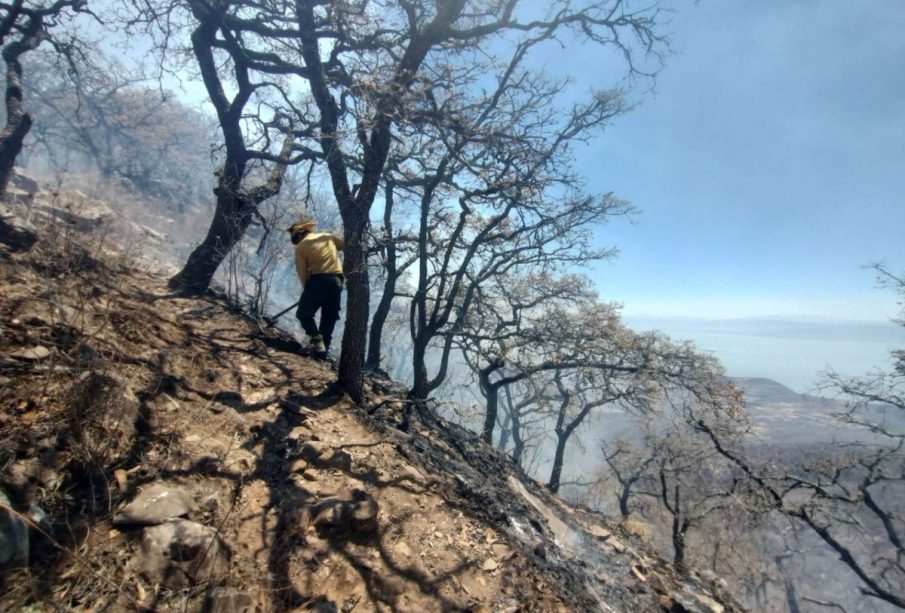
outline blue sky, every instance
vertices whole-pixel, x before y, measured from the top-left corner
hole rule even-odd
[[[874,289],[873,275],[862,266],[881,259],[897,270],[905,267],[905,2],[898,0],[706,0],[698,4],[675,0],[671,25],[673,50],[657,80],[655,95],[638,86],[630,94],[640,107],[617,121],[581,155],[581,167],[595,189],[611,190],[633,202],[642,212],[632,224],[619,219],[600,232],[601,241],[620,246],[620,258],[596,267],[593,275],[604,299],[623,301],[626,314],[711,317],[794,315],[883,320],[897,313],[894,295]],[[582,73],[578,83],[595,81],[595,74]],[[614,83],[610,75],[599,75],[603,85]]]

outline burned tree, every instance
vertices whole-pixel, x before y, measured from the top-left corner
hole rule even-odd
[[[375,200],[393,142],[394,129],[420,114],[423,121],[431,115],[431,101],[451,91],[481,87],[473,72],[465,81],[454,81],[481,56],[504,46],[507,35],[548,41],[566,28],[592,43],[613,46],[630,56],[636,46],[655,53],[661,40],[655,33],[657,8],[633,12],[620,0],[576,6],[563,0],[551,3],[544,16],[519,17],[520,3],[514,0],[485,3],[456,0],[452,2],[406,1],[366,2],[298,2],[257,5],[250,11],[241,3],[223,2],[212,5],[194,0],[186,0],[191,16],[192,46],[227,141],[227,160],[218,190],[218,212],[208,237],[173,284],[195,291],[202,291],[219,261],[214,255],[233,245],[256,198],[241,193],[244,164],[250,158],[280,164],[288,160],[277,153],[249,152],[237,121],[254,121],[262,113],[277,119],[277,108],[294,121],[291,131],[299,151],[297,158],[323,162],[343,221],[346,250],[344,264],[349,294],[339,378],[340,386],[357,401],[362,401],[362,373],[367,335],[368,293],[367,242],[371,207]],[[174,31],[170,17],[178,5],[150,0],[153,5],[142,16],[164,26],[163,33]],[[232,85],[239,93],[230,100],[225,97],[223,84],[217,81],[215,56],[227,61],[234,73]],[[249,110],[245,104],[264,89],[280,92]],[[437,124],[451,121],[445,114],[431,118]],[[265,120],[259,126],[260,140],[266,140]],[[298,83],[298,89],[277,87],[280,83]],[[250,74],[267,75],[252,84]],[[452,84],[447,90],[436,88],[441,83]]]
[[[21,151],[24,141],[32,126],[34,118],[24,107],[22,80],[23,75],[22,56],[38,47],[42,42],[47,41],[60,53],[70,53],[72,44],[53,39],[52,31],[64,20],[79,12],[86,10],[86,0],[16,0],[11,4],[0,3],[0,52],[6,69],[5,101],[6,123],[0,134],[0,197],[5,193],[16,159]]]

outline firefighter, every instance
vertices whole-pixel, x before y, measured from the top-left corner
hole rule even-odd
[[[303,288],[296,315],[309,339],[309,349],[318,357],[325,358],[331,343],[333,331],[340,313],[340,299],[344,283],[342,267],[338,252],[343,249],[344,243],[343,238],[327,232],[315,232],[315,221],[298,221],[288,228],[292,242],[295,246],[295,264],[297,273]],[[321,311],[319,327],[315,321],[315,315],[319,309]]]

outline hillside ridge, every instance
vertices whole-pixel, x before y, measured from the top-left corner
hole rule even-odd
[[[0,439],[0,487],[8,502],[3,517],[20,539],[2,576],[0,607],[131,610],[266,611],[739,611],[716,577],[680,576],[639,541],[601,516],[567,506],[469,431],[437,417],[428,405],[412,410],[401,386],[380,377],[368,377],[366,408],[332,394],[333,364],[305,356],[296,341],[233,311],[218,298],[191,299],[170,294],[161,276],[133,268],[130,253],[91,242],[92,232],[47,232],[29,249],[0,248]],[[397,428],[402,412],[413,414],[407,432]]]

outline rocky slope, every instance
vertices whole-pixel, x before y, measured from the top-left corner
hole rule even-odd
[[[163,276],[134,269],[134,255],[98,243],[100,223],[76,227],[61,216],[27,219],[35,210],[11,204],[0,231],[0,309],[0,609],[259,611],[738,611],[714,577],[679,576],[633,537],[599,516],[568,507],[469,432],[435,417],[430,406],[409,407],[403,390],[388,380],[370,378],[366,406],[358,407],[331,391],[334,364],[305,356],[296,341],[264,329],[215,298],[189,299],[169,294]],[[28,222],[41,229],[36,242],[27,240]],[[413,415],[408,429],[397,426],[405,411]]]

